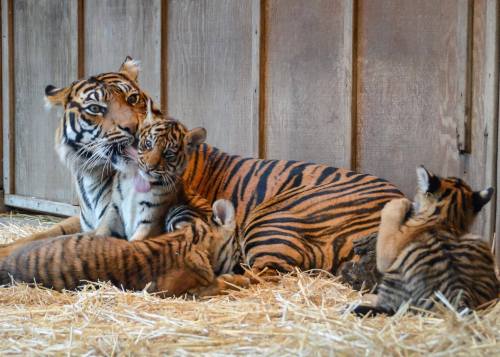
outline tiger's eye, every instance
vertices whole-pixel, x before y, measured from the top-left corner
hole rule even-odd
[[[173,161],[175,160],[176,156],[174,152],[170,150],[168,150],[166,151],[164,156],[167,161]]]
[[[93,104],[86,108],[87,111],[94,115],[97,115],[101,113],[105,113],[106,110],[107,109],[96,104]]]
[[[151,150],[153,145],[152,141],[150,139],[146,139],[145,144],[144,142],[144,146],[147,150]]]
[[[139,98],[138,94],[130,94],[132,95],[128,96],[127,101],[128,104],[133,105],[137,103]]]

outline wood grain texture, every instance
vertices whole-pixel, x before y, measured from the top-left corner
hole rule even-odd
[[[351,21],[352,4],[342,1],[318,0],[305,2],[300,0],[270,0],[266,14],[267,32],[266,95],[266,147],[267,157],[273,158],[311,161],[344,167],[350,167],[351,139],[349,135],[351,122],[350,102],[351,90],[351,32],[345,35],[345,31],[350,31],[349,24],[345,25],[346,20]]]
[[[498,35],[498,20],[497,16],[498,6],[497,1],[475,1],[473,12],[472,60],[471,105],[471,154],[461,155],[461,169],[467,182],[476,190],[483,189],[491,186],[495,187],[496,167],[498,144],[497,138],[498,100],[498,51],[497,47]],[[474,232],[480,232],[485,235],[485,240],[493,240],[495,209],[495,199],[493,198],[491,203],[486,206],[478,217],[474,227]]]
[[[389,0],[383,1],[360,1],[358,37],[358,144],[358,169],[388,179],[397,185],[408,195],[413,195],[416,185],[415,167],[421,164],[440,175],[461,176],[457,132],[458,122],[462,123],[465,117],[464,89],[467,62],[463,54],[468,42],[459,33],[467,28],[459,28],[458,13],[466,11],[460,7],[467,7],[467,1],[446,0],[437,2],[421,0]]]
[[[141,61],[141,72],[139,76],[139,82],[144,89],[153,96],[154,100],[160,103],[161,21],[161,0],[138,1],[134,0],[85,0],[85,75],[91,75],[99,73],[118,70],[127,55]]]
[[[0,177],[2,178],[0,181],[0,185],[2,196],[4,193],[3,189],[4,187],[4,183],[3,179],[4,175],[3,173],[4,171],[3,166],[4,154],[3,145],[4,139],[3,124],[4,120],[3,105],[3,87],[4,83],[3,78],[3,46],[2,42],[4,31],[3,27],[4,19],[4,12],[5,12],[4,8],[5,4],[0,0],[0,42],[0,59],[0,119],[0,130],[1,132],[0,137],[2,141],[0,145],[0,161],[1,159],[0,168]]]
[[[21,195],[62,202],[69,202],[73,199],[72,182],[68,170],[59,162],[54,149],[54,135],[60,113],[44,111],[44,89],[46,85],[65,86],[75,79],[77,66],[76,39],[76,1],[52,0],[31,1],[27,0],[15,0],[14,7],[15,113],[15,193]]]
[[[254,156],[258,155],[258,124],[255,119],[254,86],[252,73],[253,46],[257,45],[253,39],[252,8],[254,4],[250,1],[216,0],[175,0],[169,2],[168,15],[168,78],[167,89],[168,113],[191,127],[202,126],[207,129],[209,143],[231,153]]]
[[[6,192],[12,192],[14,189],[14,169],[13,165],[14,139],[12,127],[13,127],[13,97],[11,93],[13,89],[12,77],[14,72],[12,67],[13,61],[13,56],[10,50],[13,44],[13,36],[12,32],[13,26],[12,20],[13,6],[12,0],[2,0],[1,4],[2,8],[2,16],[1,20],[2,32],[2,99],[2,167],[2,177],[3,187]]]

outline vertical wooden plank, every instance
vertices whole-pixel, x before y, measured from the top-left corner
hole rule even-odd
[[[0,44],[0,83],[2,83],[0,86],[0,129],[1,133],[0,136],[3,142],[3,72],[2,74],[3,68],[2,62],[3,60],[3,54],[2,47]],[[0,145],[0,158],[1,162],[0,165],[0,177],[2,177],[2,180],[0,180],[0,184],[1,194],[3,196],[4,192],[3,191],[3,145]],[[0,22],[4,23],[3,22],[3,4],[0,0]],[[3,38],[3,26],[0,26],[0,42]],[[2,197],[0,199],[4,199]]]
[[[134,0],[85,0],[85,74],[88,75],[117,70],[127,55],[141,61],[141,71],[139,79],[142,88],[146,89],[156,101],[160,102],[161,22],[161,0],[138,1]]]
[[[345,2],[344,17],[344,59],[345,73],[344,77],[346,89],[344,97],[344,104],[345,120],[350,122],[345,124],[345,140],[350,140],[350,149],[346,154],[345,161],[350,164],[350,170],[357,171],[357,81],[357,50],[358,34],[357,30],[358,10],[358,0],[353,0]]]
[[[1,24],[2,28],[2,118],[3,116],[2,125],[2,140],[3,162],[2,166],[3,170],[3,179],[2,177],[4,192],[7,193],[13,192],[14,187],[14,182],[13,155],[14,151],[12,137],[13,139],[13,99],[11,93],[13,93],[13,58],[13,37],[13,0],[2,0],[2,20]]]
[[[413,195],[416,185],[415,167],[420,164],[441,175],[464,176],[460,170],[457,131],[457,125],[465,121],[465,94],[466,58],[463,54],[467,44],[467,37],[461,34],[467,28],[460,25],[459,17],[467,11],[467,1],[444,0],[436,2],[421,0],[389,0],[383,1],[360,1],[359,13],[358,44],[358,158],[359,170],[384,177],[395,183],[408,195]]]
[[[253,131],[257,131],[257,139],[252,142],[253,147],[251,151],[254,155],[256,154],[261,158],[265,158],[264,145],[264,134],[263,132],[265,120],[264,112],[265,104],[264,97],[265,65],[260,65],[265,63],[265,53],[264,46],[265,26],[263,14],[266,8],[266,2],[263,0],[252,0],[251,17],[252,15],[252,48],[251,71],[251,84],[252,88],[251,109],[251,121],[254,126]]]
[[[256,43],[253,39],[254,19],[252,12],[255,2],[247,1],[217,0],[173,0],[169,2],[168,19],[168,81],[167,86],[169,114],[186,123],[189,127],[200,126],[207,128],[209,143],[232,153],[254,156],[258,154],[258,124],[255,120],[255,106],[253,68],[256,56],[252,55]]]
[[[54,132],[59,120],[57,113],[44,111],[44,88],[48,84],[59,86],[67,85],[76,78],[76,1],[42,0],[38,1],[16,0],[13,4],[14,32],[15,94],[14,103],[15,131],[15,190],[15,194],[63,202],[70,202],[72,197],[72,181],[68,171],[59,161],[54,150]]]
[[[276,0],[269,2],[269,10],[266,14],[268,38],[266,97],[267,152],[269,157],[274,158],[312,161],[345,167],[350,167],[351,137],[345,137],[350,134],[351,114],[349,102],[351,94],[351,52],[352,3],[347,1],[325,0],[304,1],[296,0]]]
[[[1,42],[0,44],[0,83],[2,83],[0,86],[0,130],[1,132],[0,137],[2,141],[0,145],[0,161],[1,159],[0,168],[0,177],[2,177],[0,181],[1,195],[4,196],[3,186],[4,188],[3,177],[3,123],[4,117],[3,112],[3,62],[2,64],[3,58],[3,52]],[[1,26],[4,20],[3,17],[3,11],[4,13],[3,7],[4,5],[2,1],[0,1],[0,41],[2,41],[3,37],[3,26]]]
[[[5,193],[3,187],[4,187],[3,178],[4,177],[3,172],[3,139],[4,135],[3,130],[3,123],[4,119],[3,112],[3,89],[1,84],[0,87],[0,140],[2,140],[2,143],[0,143],[0,177],[2,178],[0,181],[0,212],[5,211],[4,199]],[[3,21],[3,14],[4,10],[2,1],[0,1],[0,42],[3,37],[3,29],[1,25]],[[3,55],[2,46],[0,43],[0,83],[3,83],[2,63]]]
[[[166,113],[168,110],[168,101],[167,88],[166,84],[168,80],[168,0],[161,0],[161,18],[160,31],[161,29],[160,39],[161,43],[160,44],[161,57],[160,62],[160,101],[161,107]]]
[[[495,187],[497,151],[498,74],[498,3],[494,1],[474,1],[473,17],[473,23],[471,76],[472,80],[470,90],[472,94],[471,101],[471,123],[470,154],[462,155],[461,160],[462,171],[466,180],[473,188],[478,190],[491,186]],[[492,240],[495,222],[495,198],[491,203],[485,207],[477,220],[474,228],[474,232],[481,232],[485,235],[485,239]]]

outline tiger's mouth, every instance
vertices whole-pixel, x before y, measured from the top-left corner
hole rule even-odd
[[[123,138],[113,140],[113,141],[107,144],[105,151],[105,157],[110,158],[112,163],[115,164],[119,161],[122,160],[126,162],[132,161],[128,153],[128,148],[132,146],[134,139],[133,137],[121,137]]]

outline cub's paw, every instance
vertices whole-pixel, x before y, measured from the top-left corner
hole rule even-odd
[[[398,222],[402,222],[406,215],[411,209],[412,205],[411,201],[405,198],[400,198],[398,199],[392,200],[385,205],[382,211],[381,216],[382,221],[387,220],[397,220]]]
[[[230,289],[237,290],[240,288],[247,288],[251,285],[252,281],[247,277],[242,275],[224,274],[218,277],[219,281],[222,285],[221,287],[226,289]]]

